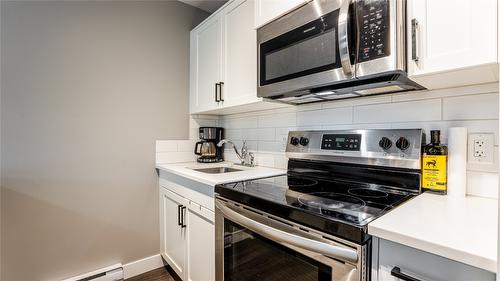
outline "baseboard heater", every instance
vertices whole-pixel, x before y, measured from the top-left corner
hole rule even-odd
[[[63,280],[64,281],[119,281],[123,280],[123,267],[121,263],[117,264],[100,269],[80,275]]]

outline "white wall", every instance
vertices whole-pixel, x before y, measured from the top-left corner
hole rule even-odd
[[[214,123],[226,128],[226,137],[235,141],[240,148],[241,140],[247,140],[250,149],[257,153],[256,159],[260,165],[282,168],[286,168],[287,161],[284,154],[284,150],[288,131],[293,130],[338,129],[373,128],[423,128],[428,135],[430,130],[437,129],[442,130],[442,141],[447,144],[447,131],[449,127],[460,126],[467,127],[469,132],[493,133],[495,137],[495,165],[489,165],[481,166],[468,164],[468,194],[496,198],[498,194],[498,147],[499,143],[498,84],[494,83],[466,87],[378,96],[324,103],[318,103],[287,108],[222,116],[218,121]],[[227,159],[237,161],[233,151],[226,149],[225,154]],[[203,116],[196,116],[197,122],[211,123],[211,119]]]
[[[1,8],[1,220],[1,281],[59,280],[120,262],[124,264],[159,253],[158,180],[155,168],[155,139],[188,139],[189,31],[208,14],[176,1],[1,1]]]

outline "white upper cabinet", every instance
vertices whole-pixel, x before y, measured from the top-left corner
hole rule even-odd
[[[287,106],[280,104],[264,102],[262,98],[257,98],[257,48],[256,31],[254,23],[255,5],[254,0],[232,0],[191,31],[190,84],[190,113],[227,114],[256,110],[268,109]]]
[[[224,60],[224,82],[222,95],[224,102],[224,106],[232,106],[260,101],[257,97],[257,61],[256,30],[253,29],[254,4],[252,0],[235,0],[223,10],[224,42],[225,55]]]
[[[223,50],[222,17],[213,17],[195,30],[191,32],[190,55],[190,112],[196,112],[216,109],[219,105],[217,94],[217,83],[221,82],[222,78],[223,64]]]
[[[255,27],[257,28],[264,25],[269,22],[285,14],[303,4],[307,2],[306,0],[255,0]]]
[[[429,88],[436,88],[498,81],[497,64],[497,0],[408,0],[408,73],[416,81]]]

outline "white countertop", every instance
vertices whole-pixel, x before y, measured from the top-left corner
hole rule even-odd
[[[188,162],[186,163],[164,164],[157,164],[156,168],[169,172],[174,173],[180,176],[209,185],[214,186],[217,184],[256,179],[282,175],[285,175],[287,171],[285,170],[258,166],[254,167],[245,167],[229,162],[215,163],[205,164],[207,163]],[[211,174],[193,170],[194,169],[217,167],[222,167],[220,166],[230,167],[241,170],[243,171],[239,171],[217,174]]]
[[[497,272],[497,216],[498,212],[497,205],[497,200],[475,197],[458,198],[424,193],[409,201],[369,224],[368,231],[371,235],[395,242],[428,252],[480,268],[493,272]]]

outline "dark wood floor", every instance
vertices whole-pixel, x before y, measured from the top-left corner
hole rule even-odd
[[[167,266],[168,267],[159,268],[139,275],[131,278],[126,279],[126,281],[180,281],[180,278],[175,274],[171,268]]]

